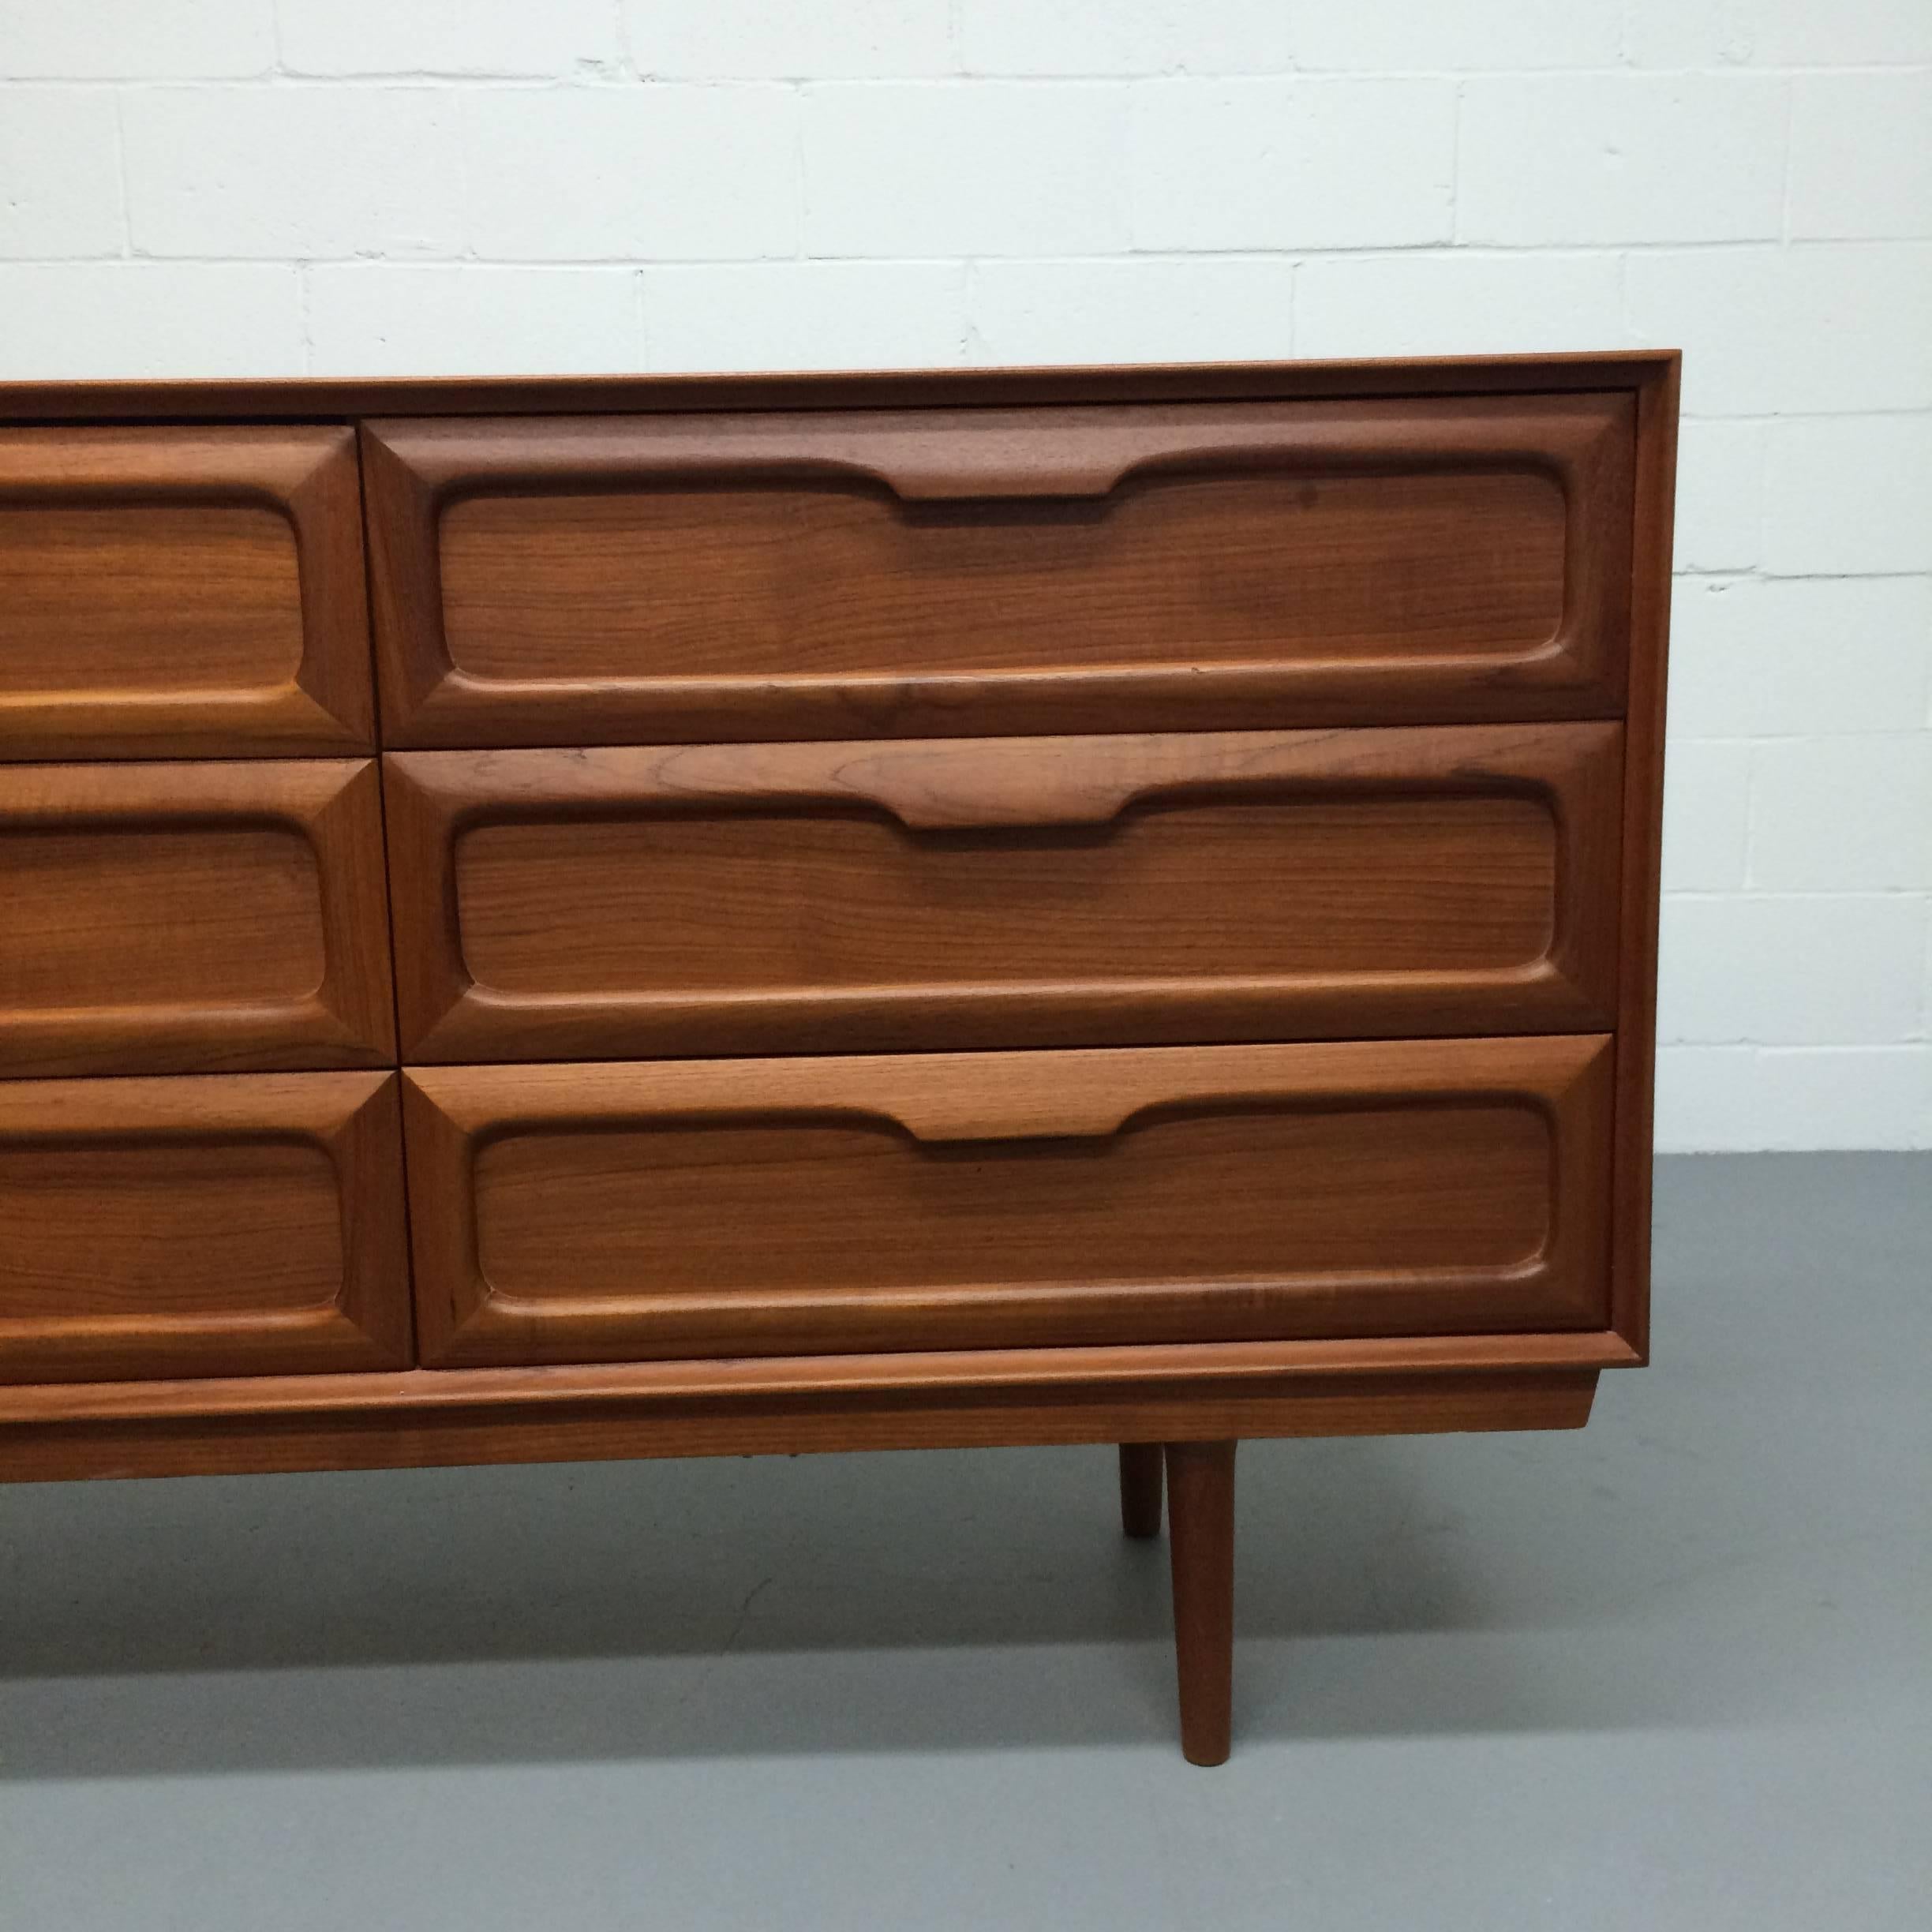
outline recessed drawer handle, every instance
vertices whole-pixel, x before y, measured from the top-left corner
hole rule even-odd
[[[905,501],[930,501],[1015,499],[1093,499],[1110,494],[1136,459],[1119,446],[1078,451],[1036,436],[1009,439],[983,433],[969,445],[945,447],[936,437],[930,450],[914,447],[900,456],[869,454],[863,465]]]
[[[990,763],[982,756],[954,759],[937,749],[914,758],[857,758],[840,769],[840,786],[886,810],[912,830],[960,830],[1104,826],[1114,819],[1148,784],[1144,772],[1125,777],[1071,768],[1074,762],[1065,758],[1057,770],[1054,760],[1029,753],[1004,764]]]
[[[1294,436],[1272,425],[1142,426],[1089,427],[1076,435],[1043,432],[1036,427],[1005,434],[983,428],[970,440],[947,442],[924,432],[904,436],[900,449],[874,440],[848,450],[845,457],[881,480],[904,501],[1035,499],[1092,500],[1108,496],[1136,470],[1153,466],[1241,470],[1293,465],[1305,470],[1329,470],[1361,464],[1361,453],[1349,440],[1306,425]]]
[[[1106,1139],[1118,1133],[1129,1116],[1145,1106],[1146,1097],[1067,1093],[1044,1086],[1039,1092],[1024,1095],[978,1095],[969,1091],[935,1093],[928,1099],[894,1102],[887,1110],[915,1140],[932,1144],[1027,1139]]]

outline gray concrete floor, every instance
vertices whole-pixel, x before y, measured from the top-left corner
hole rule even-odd
[[[1241,1453],[1236,1756],[1219,1771],[1190,1769],[1175,1750],[1163,1550],[1118,1537],[1110,1451],[1068,1449],[0,1488],[0,1926],[8,1932],[313,1928],[957,1927],[1686,1928],[1926,1928],[1932,1900],[1932,1156],[1822,1155],[1675,1159],[1660,1170],[1655,1365],[1606,1377],[1584,1433],[1249,1445]]]

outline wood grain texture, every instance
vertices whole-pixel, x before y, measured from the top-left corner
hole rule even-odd
[[[376,422],[363,431],[385,739],[395,746],[950,735],[1446,719],[1616,716],[1623,702],[1632,419],[1627,395],[1053,409]]]
[[[0,759],[320,753],[371,748],[374,726],[357,459],[353,432],[343,425],[293,428],[129,427],[0,430]]]
[[[1185,1043],[1607,1027],[1614,1016],[1620,731],[1611,724],[1325,732],[389,754],[384,759],[405,1058],[421,1061]]]
[[[1657,994],[1669,622],[1680,358],[1672,353],[1640,389],[1632,599],[1632,669],[1623,798],[1624,829],[1622,844],[1622,964],[1618,1021],[1612,1279],[1613,1325],[1641,1361],[1649,1354]]]
[[[0,767],[0,1076],[371,1066],[394,1060],[394,1036],[379,778],[373,761],[277,761]]]
[[[373,1399],[275,1412],[208,1404],[144,1418],[95,1406],[66,1420],[0,1419],[0,1481],[612,1459],[623,1458],[1111,1443],[1136,1433],[1181,1440],[1577,1428],[1587,1422],[1598,1376],[1591,1371],[1302,1377],[1282,1383],[1187,1383],[1151,1368],[1144,1383],[929,1387],[916,1395],[799,1394],[691,1400],[668,1408],[635,1398],[495,1406],[462,1392],[480,1374],[428,1372],[382,1380],[436,1390],[455,1399]],[[369,1377],[309,1377],[363,1384]],[[219,1395],[219,1382],[202,1382],[199,1391]]]
[[[1229,1758],[1231,1738],[1236,1440],[1177,1442],[1166,1445],[1172,1586],[1181,1749],[1189,1762],[1204,1766],[1219,1765]]]
[[[669,1417],[711,1406],[763,1411],[791,1405],[833,1418],[855,1402],[956,1406],[970,1398],[1035,1405],[1096,1391],[1121,1401],[1150,1392],[1230,1398],[1286,1393],[1309,1385],[1485,1383],[1500,1376],[1568,1378],[1634,1363],[1631,1350],[1612,1332],[1594,1331],[1241,1342],[713,1359],[380,1372],[263,1375],[214,1381],[186,1377],[0,1388],[0,1425],[185,1424],[197,1419],[294,1421],[379,1411],[399,1417],[458,1410],[560,1419],[582,1410],[619,1407],[631,1413]],[[1143,1440],[1162,1432],[1128,1427],[1122,1436]]]
[[[254,1374],[399,1368],[411,1360],[395,1076],[376,1073],[0,1084],[0,1382]]]
[[[650,376],[63,381],[0,384],[0,421],[69,423],[140,419],[312,422],[323,417],[583,414],[648,414],[699,410],[1061,405],[1074,403],[1530,393],[1640,388],[1676,358],[1674,350],[1629,350],[1505,355],[894,371]]]
[[[433,1366],[642,1358],[1576,1328],[1602,1325],[1609,1056],[1603,1038],[1482,1041],[411,1070],[405,1085],[421,1360]]]
[[[1210,533],[1195,545],[1245,597],[1270,596],[1278,560],[1237,541],[1242,524],[1294,520],[1311,531],[1336,504],[1359,508],[1320,547],[1340,571],[1293,598],[1277,656],[1241,657],[1241,631],[1225,610],[1200,627],[1198,668],[1156,690],[1149,665],[1106,671],[1093,646],[1145,635],[1157,680],[1171,637],[1135,631],[1130,594],[1101,623],[992,625],[964,591],[947,598],[940,646],[869,683],[864,652],[897,631],[891,585],[859,584],[892,622],[797,631],[812,660],[799,666],[769,653],[773,610],[792,620],[777,593],[743,601],[754,650],[736,683],[706,693],[713,662],[686,626],[676,675],[648,687],[625,680],[623,627],[590,608],[580,646],[593,675],[578,688],[504,689],[492,683],[482,696],[502,706],[498,722],[474,728],[451,721],[440,743],[467,736],[477,748],[513,738],[575,745],[652,737],[658,751],[620,754],[624,760],[673,755],[679,739],[938,739],[1024,732],[1035,745],[1057,733],[1129,729],[1246,733],[1299,724],[1511,724],[1534,736],[1538,722],[1567,717],[1629,721],[1622,752],[1621,837],[1591,835],[1575,874],[1600,888],[1613,874],[1621,880],[1612,975],[1598,942],[1573,983],[1588,983],[1591,1015],[1573,1023],[1591,1034],[1607,1032],[1614,997],[1614,1159],[1603,1159],[1603,1060],[1595,1060],[1571,1096],[1579,1117],[1592,1123],[1599,1159],[1581,1193],[1567,1174],[1544,1173],[1543,1194],[1560,1205],[1557,1240],[1578,1240],[1579,1218],[1601,1230],[1585,1271],[1594,1269],[1593,1301],[1567,1313],[1534,1309],[1498,1331],[872,1352],[583,1362],[557,1365],[404,1368],[289,1364],[285,1372],[206,1372],[197,1362],[124,1375],[120,1367],[69,1366],[93,1380],[15,1383],[0,1389],[0,1477],[159,1473],[635,1455],[1089,1440],[1130,1443],[1230,1440],[1247,1435],[1492,1427],[1576,1426],[1586,1414],[1597,1368],[1637,1360],[1646,1344],[1649,1136],[1654,990],[1654,912],[1676,358],[1668,352],[1443,362],[981,373],[893,376],[317,384],[0,385],[0,421],[91,425],[47,436],[47,465],[21,468],[32,439],[0,432],[0,574],[26,609],[45,609],[69,597],[66,687],[51,692],[47,652],[21,648],[0,598],[0,758],[202,756],[234,745],[252,753],[363,747],[369,743],[366,642],[359,634],[353,690],[339,702],[294,673],[333,721],[316,728],[352,728],[355,690],[361,693],[362,736],[305,744],[293,708],[281,725],[264,727],[253,680],[290,676],[293,648],[314,653],[317,624],[310,607],[325,578],[355,593],[324,598],[328,612],[349,612],[361,625],[354,475],[339,455],[358,418],[439,418],[473,447],[478,436],[496,439],[511,487],[504,500],[541,505],[544,537],[583,494],[584,440],[559,418],[599,414],[614,420],[590,434],[593,494],[657,499],[702,492],[713,507],[736,499],[739,525],[727,517],[701,554],[742,564],[755,580],[758,556],[743,554],[744,519],[779,499],[803,500],[788,537],[823,558],[880,554],[881,543],[932,540],[914,560],[942,582],[965,559],[1006,574],[1014,609],[1028,619],[1058,610],[1068,572],[1115,567],[1153,608],[1172,585],[1153,581],[1141,552],[1192,542],[1189,530]],[[1208,891],[1225,864],[1237,884],[1247,851],[1231,827],[1264,823],[1256,809],[1190,801],[1175,810],[1129,801],[1101,816],[1108,787],[1092,772],[1044,784],[1038,757],[1000,761],[990,799],[979,747],[870,743],[882,758],[905,753],[916,777],[882,804],[849,799],[830,812],[811,797],[769,810],[772,773],[839,746],[744,743],[681,754],[728,765],[768,788],[762,804],[724,814],[708,793],[676,829],[682,837],[702,829],[712,844],[669,852],[626,844],[638,824],[623,791],[601,796],[589,783],[549,818],[474,822],[480,835],[467,852],[424,867],[463,912],[496,975],[544,1003],[593,1002],[612,994],[628,1009],[641,998],[659,1000],[704,935],[683,936],[670,979],[653,980],[641,964],[644,928],[627,904],[608,930],[578,933],[575,959],[546,946],[533,919],[558,909],[537,890],[541,837],[558,837],[551,862],[574,868],[579,893],[594,887],[598,866],[613,880],[627,863],[647,859],[682,927],[706,893],[736,907],[734,934],[757,933],[751,888],[728,892],[721,882],[754,874],[781,888],[799,867],[845,891],[854,914],[829,956],[822,948],[788,976],[838,995],[882,990],[833,969],[854,972],[848,951],[856,930],[888,964],[920,957],[910,943],[915,919],[888,930],[882,853],[927,856],[900,874],[908,892],[970,893],[975,852],[1002,853],[1010,889],[1065,891],[1093,876],[1070,868],[1126,830],[1138,878],[1186,901]],[[1479,855],[1478,911],[1448,943],[1464,948],[1463,965],[1484,971],[1528,927],[1530,820],[1523,807],[1544,796],[1574,817],[1580,773],[1590,790],[1582,817],[1602,818],[1601,764],[1594,754],[1562,761],[1559,782],[1544,793],[1531,785],[1471,803],[1481,785],[1441,800],[1464,808],[1453,827],[1427,833],[1402,820],[1400,789],[1362,782],[1348,801],[1359,815],[1332,821],[1299,811],[1308,861],[1298,887],[1333,878],[1356,826],[1380,814],[1373,844],[1386,863],[1391,839],[1443,837],[1450,850]],[[140,969],[128,977],[154,1010],[193,982],[196,949],[158,923],[128,943],[62,923],[69,894],[47,889],[60,855],[74,849],[58,827],[22,826],[11,848],[17,863],[0,883],[12,886],[16,939],[29,935],[37,951],[16,968],[14,1018],[33,1003],[107,983],[101,961],[118,947]],[[155,903],[184,909],[178,923],[221,928],[254,918],[263,930],[219,961],[238,1009],[272,991],[313,949],[313,926],[267,887],[271,849],[287,852],[271,818],[221,829],[261,885],[238,907],[213,889],[214,871],[152,826],[129,828],[123,871],[138,870]],[[1306,425],[1324,413],[1335,426],[1316,473],[1316,505],[1268,492],[1280,485],[1282,466],[1211,456],[1208,472],[1151,461],[1143,438],[1155,417],[1205,421],[1204,408],[1259,422],[1269,409]],[[842,436],[846,465],[767,468],[747,488],[746,476],[640,491],[625,447],[668,438],[743,451],[754,417],[790,415],[817,449],[835,453]],[[1580,470],[1563,463],[1467,461],[1467,449],[1417,467],[1414,447],[1394,452],[1392,466],[1385,426],[1392,418],[1447,420],[1460,411],[1470,436],[1496,438],[1557,420],[1599,425]],[[305,548],[297,528],[297,590],[305,607],[290,623],[287,500],[302,489],[298,469],[230,489],[243,441],[326,446],[316,499],[335,539],[321,551]],[[1025,1118],[1051,1130],[1035,1143],[1034,1174],[1070,1175],[1099,1136],[1081,1140],[1083,1109],[1091,1097],[1058,1077],[1066,1070],[1054,1054],[1050,1078],[1035,1082],[1035,1111]],[[500,584],[512,606],[527,586],[507,581],[489,519],[501,507],[476,496],[461,475],[438,485],[432,530],[451,518],[473,582]],[[1017,962],[1043,985],[1049,966],[1021,959],[1032,927],[1021,927],[1017,946],[996,953],[990,929],[970,927],[982,961],[970,979],[932,944],[924,948],[927,970],[957,974],[944,997],[1005,997]],[[1547,605],[1552,480],[1565,490],[1563,620],[1555,658],[1518,663],[1530,614]],[[1485,1144],[1499,1148],[1477,1193],[1477,1231],[1515,1233],[1511,1216],[1530,1196],[1527,1163],[1515,1165],[1514,1142]],[[421,946],[406,942],[403,976],[460,1003],[473,961],[449,927]],[[945,1155],[962,1172],[977,1160],[1009,1157],[1007,1143],[927,1143],[904,1125],[860,1143],[889,1150],[859,1173]],[[1366,506],[1396,504],[1396,520],[1414,528],[1418,556],[1443,560],[1424,579],[1403,583],[1357,524],[1375,521]],[[1569,616],[1579,606],[1603,612],[1602,675],[1576,678]],[[459,630],[486,668],[500,670],[524,645],[473,610]],[[1531,974],[1493,1022],[1519,1035],[1552,1024]],[[713,948],[739,975],[724,1005],[766,1002],[773,983],[761,980],[743,945]],[[1118,470],[1119,437],[1041,432],[1046,412],[1070,413],[1074,425],[1092,429],[1097,417],[1132,423],[1131,462]],[[163,584],[152,627],[124,650],[120,641],[141,615],[126,586],[147,570]],[[21,1155],[21,1200],[62,1193],[44,1147]],[[560,1116],[541,1133],[520,1129],[482,1158],[512,1176],[501,1147],[582,1136],[582,1123]],[[852,444],[882,414],[920,413],[884,455]],[[679,686],[677,729],[643,731],[626,706],[659,706],[665,683]],[[1361,1121],[1359,1100],[1327,1099],[1297,1117],[1309,1128]],[[1135,840],[1158,823],[1207,828],[1180,854]],[[105,1155],[88,1170],[110,1192],[129,1185],[122,1148]],[[1307,654],[1339,639],[1339,676],[1361,680],[1353,695],[1324,685],[1324,660]],[[565,654],[579,646],[545,609],[521,620]],[[928,1128],[984,1125],[983,1093],[960,1114],[925,1116]],[[244,1269],[203,1286],[210,1308],[239,1297]],[[1412,908],[1400,945],[1432,940],[1441,922]],[[770,1050],[829,1050],[829,1035],[788,1032]],[[1068,661],[1033,672],[1025,655],[1043,635]],[[967,762],[939,783],[921,760],[957,748]],[[1458,656],[1442,654],[1457,623],[1486,623]],[[1321,941],[1285,927],[1275,934],[1287,957]],[[1485,555],[1472,529],[1515,538],[1509,555]],[[1207,1166],[1260,1157],[1247,1143],[1213,1151]],[[1393,599],[1385,648],[1376,661],[1377,599]],[[245,1216],[216,1217],[223,1239],[253,1238]],[[1608,895],[1586,894],[1586,916],[1608,931]],[[833,597],[842,590],[836,567],[800,585]],[[807,684],[815,721],[782,725]],[[115,896],[105,881],[80,897],[103,916]],[[1563,823],[1538,837],[1559,876]],[[545,1054],[661,1050],[532,1043]],[[1487,1028],[1491,1022],[1443,1009],[1440,1028]],[[1130,528],[1136,540],[1110,559],[1103,539],[1110,529]],[[1247,934],[1223,921],[1206,929],[1237,952]],[[1432,496],[1447,477],[1480,479],[1473,492]],[[71,1084],[106,1088],[201,1084],[118,1080]],[[1148,1129],[1139,1121],[1108,1144],[1145,1144]],[[1265,1190],[1235,1189],[1237,1223]],[[1284,668],[1307,672],[1286,695],[1271,696]],[[554,459],[519,482],[529,451],[541,447]],[[115,567],[74,572],[67,560],[111,556]],[[1282,827],[1241,834],[1273,852]],[[1159,996],[1201,974],[1185,960]],[[1069,956],[1091,991],[1091,953]],[[1581,577],[1567,546],[1588,534]],[[441,576],[432,572],[436,624],[444,619]],[[894,994],[909,972],[872,975]],[[990,1031],[984,1038],[1017,1045],[1046,1043]],[[582,1070],[511,1069],[578,1080]],[[1009,433],[987,417],[1024,412]],[[193,734],[249,727],[245,739]],[[943,421],[972,432],[967,436],[934,435]],[[814,828],[833,827],[833,843],[814,844]],[[274,1185],[294,1185],[299,1176],[269,1170]],[[760,1132],[794,1132],[797,1123],[768,1121]],[[432,800],[426,815],[439,822],[448,799]],[[1393,891],[1370,867],[1360,883]],[[757,824],[756,847],[730,842]],[[1095,1021],[1114,1039],[1118,1011]],[[584,730],[559,728],[558,720],[582,716]],[[1518,1039],[1512,1043],[1550,1049],[1559,1042]],[[627,1078],[654,1076],[661,1069],[623,1069]],[[875,1034],[858,1043],[874,1047],[897,1043]],[[46,1286],[21,1289],[24,1309]],[[1554,924],[1570,915],[1559,888]],[[479,1043],[462,1049],[479,1057],[498,1050]],[[157,695],[163,708],[148,716],[141,706]],[[732,1298],[715,1283],[702,1284],[723,1302]],[[309,1222],[292,1212],[286,1225],[299,1233]],[[458,960],[464,985],[455,985],[449,962]],[[1406,1237],[1400,1215],[1391,1226],[1399,1243]],[[1464,1050],[1464,1042],[1444,1040],[1441,1049]],[[320,577],[309,569],[315,556],[324,563]]]

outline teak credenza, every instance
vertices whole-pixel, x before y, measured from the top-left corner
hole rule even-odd
[[[1660,788],[1677,358],[1653,354],[1470,361],[795,378],[16,386],[0,391],[0,1470],[9,1479],[975,1444],[1118,1443],[1125,1528],[1156,1534],[1168,1488],[1185,1751],[1212,1763],[1229,1748],[1234,1445],[1240,1437],[1580,1426],[1601,1369],[1645,1358]]]

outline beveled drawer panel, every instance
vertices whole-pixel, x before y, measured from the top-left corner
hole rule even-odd
[[[1614,1016],[1621,728],[1582,724],[1315,732],[389,754],[385,760],[405,1058],[432,1061],[1069,1045],[1599,1028]]]
[[[0,1083],[0,1383],[307,1372],[405,1367],[412,1357],[396,1076],[362,1073]]]
[[[328,752],[370,748],[374,724],[358,470],[353,432],[346,427],[0,429],[0,758]]]
[[[1634,419],[1627,395],[1491,398],[379,422],[364,430],[386,743],[399,746],[913,736],[1618,715],[1623,702]]]
[[[425,1363],[446,1365],[1561,1329],[1597,1326],[1604,1316],[1610,1052],[1601,1035],[1471,1041],[410,1070],[404,1083],[420,1348]]]
[[[370,1065],[394,1057],[379,774],[373,761],[279,761],[21,766],[0,769],[0,1076]]]

